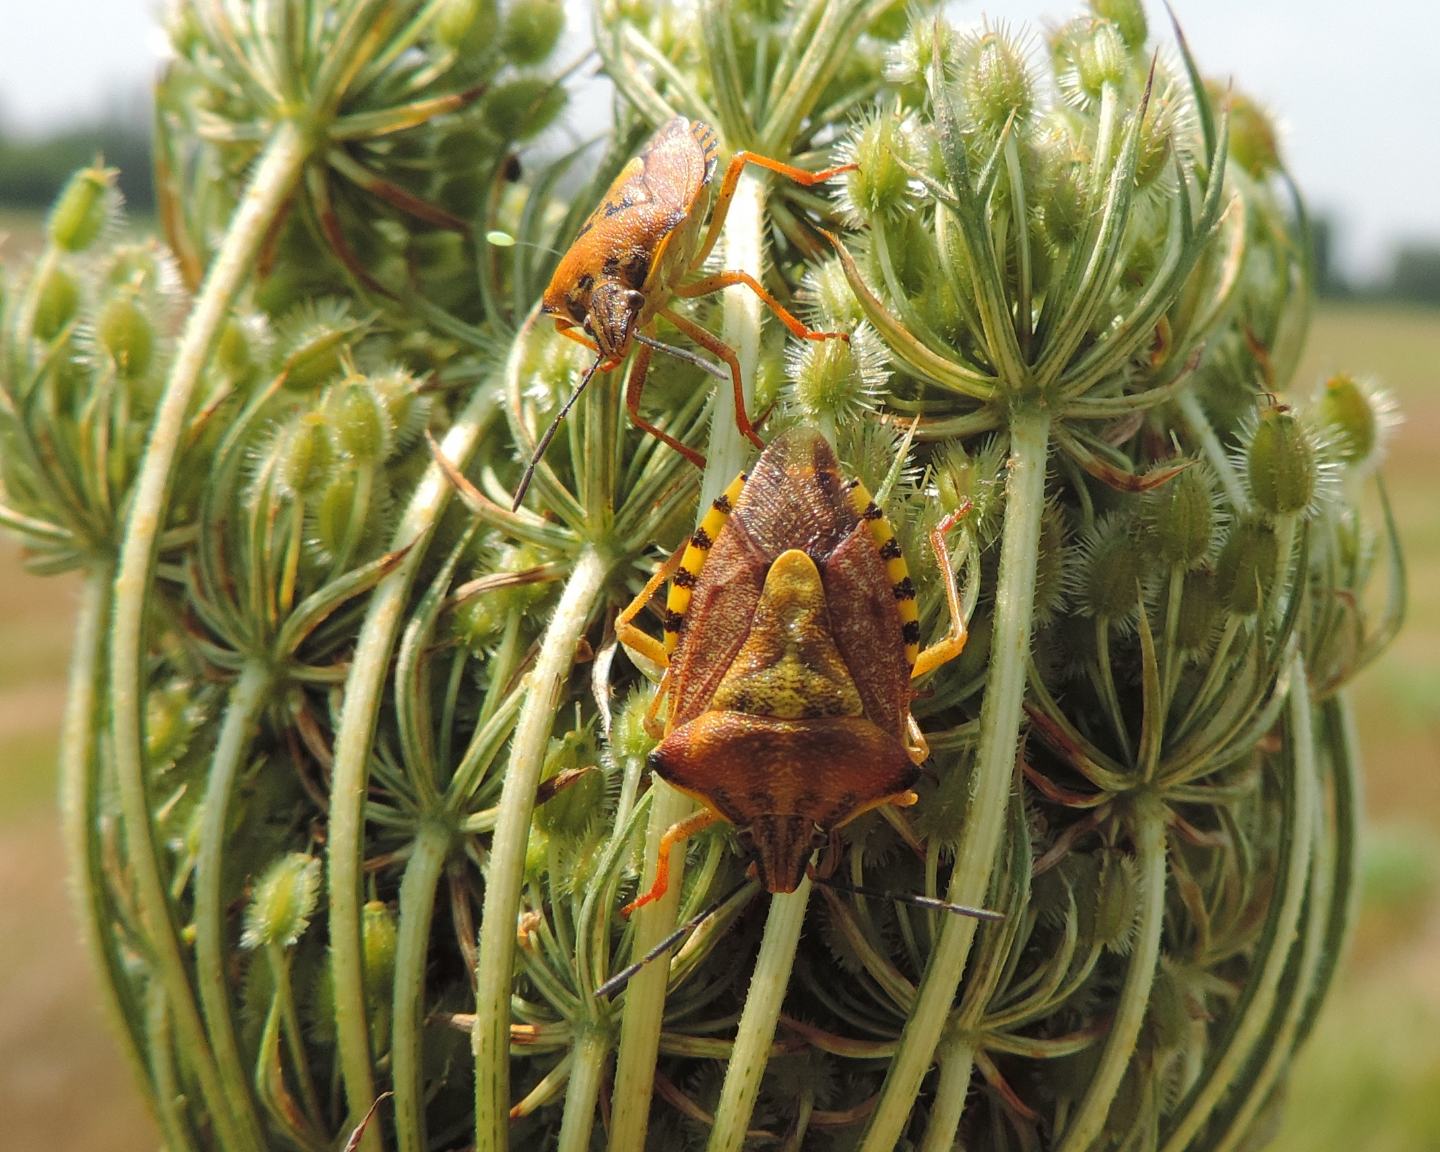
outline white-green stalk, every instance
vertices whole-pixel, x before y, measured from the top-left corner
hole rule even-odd
[[[477,1000],[472,1042],[476,1071],[475,1135],[477,1152],[500,1152],[508,1147],[510,1098],[509,1061],[512,982],[520,895],[524,880],[524,861],[538,785],[561,694],[573,665],[576,648],[603,592],[611,561],[593,545],[587,545],[575,558],[572,572],[542,639],[536,660],[524,686],[525,700],[513,736],[487,868],[477,968]]]
[[[1014,773],[1032,637],[1033,607],[1042,523],[1051,416],[1041,404],[1032,401],[1018,403],[1011,415],[1006,507],[995,601],[992,647],[966,817],[946,900],[981,907],[987,896],[1004,826],[1005,808]],[[890,1152],[897,1146],[941,1036],[967,962],[978,922],[968,917],[946,917],[875,1110],[860,1147],[865,1152]]]
[[[326,879],[329,902],[330,963],[334,991],[336,1033],[351,1128],[359,1127],[377,1094],[366,1011],[362,935],[362,865],[364,858],[364,811],[374,735],[393,650],[425,550],[423,545],[453,496],[453,487],[439,464],[431,464],[391,538],[397,547],[409,549],[398,566],[375,586],[356,646],[335,738],[329,811],[329,836]],[[487,389],[479,389],[439,444],[444,457],[459,467],[468,459],[483,430],[496,417],[494,394]],[[363,1152],[379,1152],[379,1137],[367,1126],[360,1146]]]
[[[132,498],[114,589],[110,660],[111,725],[117,783],[139,918],[152,947],[157,979],[165,986],[178,1042],[191,1066],[222,1143],[229,1149],[261,1151],[265,1145],[258,1130],[232,1111],[201,1021],[169,904],[150,812],[142,721],[146,680],[143,674],[144,630],[158,550],[188,412],[222,324],[253,268],[260,247],[288,201],[313,145],[297,123],[281,122],[263,152],[186,323],[156,414]]]

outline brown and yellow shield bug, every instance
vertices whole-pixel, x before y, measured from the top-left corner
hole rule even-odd
[[[964,618],[944,538],[961,513],[949,515],[930,535],[946,591],[951,623],[945,637],[921,651],[915,587],[890,522],[860,481],[843,477],[833,448],[817,430],[797,427],[774,438],[752,467],[715,500],[688,542],[617,619],[617,636],[627,647],[665,669],[647,724],[660,742],[650,756],[651,771],[701,803],[701,810],[664,833],[654,885],[625,910],[655,901],[668,888],[670,852],[678,842],[717,820],[733,822],[766,890],[782,894],[797,889],[813,852],[834,830],[873,808],[914,803],[912,786],[929,751],[910,710],[911,681],[959,655],[967,639]],[[673,576],[665,612],[663,644],[632,623],[665,579]]]
[[[703,468],[704,457],[643,418],[639,406],[652,348],[669,349],[653,337],[654,320],[662,316],[694,342],[726,362],[733,387],[737,428],[758,447],[764,447],[745,412],[740,365],[733,349],[670,307],[673,299],[704,296],[737,284],[752,289],[798,339],[849,339],[847,334],[812,330],[790,313],[746,270],[724,270],[683,283],[702,266],[714,248],[745,164],[761,166],[808,187],[855,168],[849,163],[813,173],[749,151],[737,152],[726,169],[705,228],[706,210],[717,165],[718,141],[706,123],[677,116],[661,127],[638,154],[621,170],[558,264],[543,297],[542,311],[554,316],[559,331],[597,354],[536,446],[513,500],[518,508],[534,470],[565,415],[597,371],[610,371],[625,361],[634,343],[642,345],[630,372],[625,401],[632,421]]]

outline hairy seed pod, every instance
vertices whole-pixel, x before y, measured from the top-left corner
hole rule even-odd
[[[1221,550],[1216,566],[1216,588],[1228,611],[1243,617],[1254,615],[1259,609],[1265,594],[1275,579],[1278,557],[1278,545],[1273,528],[1263,520],[1249,519],[1235,525]]]
[[[1154,545],[1156,557],[1162,564],[1193,568],[1212,554],[1216,524],[1215,493],[1212,474],[1204,465],[1197,464],[1185,469],[1168,481],[1146,494],[1144,512],[1148,534]]]
[[[36,304],[33,323],[33,332],[36,337],[47,342],[54,340],[74,318],[78,310],[80,297],[80,289],[75,277],[65,269],[56,265],[46,270],[36,293]]]
[[[254,949],[274,945],[288,948],[295,944],[306,929],[320,901],[321,862],[318,858],[304,853],[290,853],[274,861],[255,884],[245,918],[245,925],[241,940],[242,947]]]
[[[63,251],[77,253],[89,249],[101,236],[118,212],[117,170],[97,167],[89,167],[76,172],[67,183],[52,208],[47,223],[47,235],[51,242]]]
[[[1141,0],[1090,0],[1090,6],[1095,15],[1115,26],[1127,47],[1133,52],[1143,49],[1148,39],[1148,23]]]
[[[1271,515],[1293,515],[1305,511],[1314,496],[1317,480],[1317,463],[1315,450],[1307,429],[1293,409],[1282,405],[1270,408],[1261,413],[1248,449],[1246,465],[1250,489],[1257,505]]]
[[[1023,54],[1015,43],[1003,33],[986,30],[962,53],[965,58],[960,84],[969,117],[979,130],[993,139],[1010,124],[1023,124],[1034,109],[1034,85]]]
[[[1326,380],[1318,403],[1318,420],[1325,429],[1339,459],[1346,465],[1360,465],[1372,459],[1381,442],[1383,405],[1377,402],[1375,396],[1349,374],[1339,374]]]
[[[100,344],[111,357],[120,376],[133,381],[145,375],[154,360],[155,332],[149,317],[137,301],[134,293],[126,292],[108,301],[102,309],[96,323],[96,335]]]
[[[900,118],[892,112],[881,112],[869,118],[850,136],[844,158],[857,164],[858,168],[845,175],[845,196],[851,217],[859,223],[877,215],[894,216],[908,212],[913,199],[910,189],[911,178],[903,164],[917,164],[918,158],[912,135]]]
[[[516,64],[525,65],[539,64],[552,52],[566,23],[563,0],[515,0],[506,11],[500,37],[502,52]]]

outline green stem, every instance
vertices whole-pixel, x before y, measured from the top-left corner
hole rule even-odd
[[[1215,1134],[1212,1145],[1218,1152],[1231,1152],[1247,1135],[1259,1110],[1268,1100],[1275,1083],[1294,1056],[1297,1034],[1304,1019],[1321,961],[1328,920],[1330,878],[1318,842],[1322,833],[1315,820],[1319,806],[1316,751],[1311,701],[1302,658],[1297,653],[1290,695],[1290,722],[1287,733],[1294,765],[1296,837],[1304,863],[1286,881],[1293,881],[1296,922],[1285,935],[1276,937],[1268,960],[1278,959],[1280,968],[1293,970],[1293,976],[1281,985],[1280,994],[1264,1013],[1254,1012],[1267,1027],[1264,1043],[1257,1049],[1258,1067],[1252,1065],[1241,1078],[1241,1092],[1221,1132]],[[1303,902],[1304,922],[1299,922]],[[1299,952],[1295,953],[1297,929]]]
[[[576,647],[603,592],[609,565],[605,557],[588,547],[579,556],[542,640],[539,653],[524,690],[525,698],[512,741],[488,864],[477,968],[477,1005],[471,1041],[476,1067],[475,1128],[477,1152],[508,1148],[510,1098],[509,1063],[510,1008],[518,910],[524,878],[524,862],[536,792],[560,697],[574,662]]]
[[[222,1146],[232,1150],[261,1148],[240,1120],[230,1112],[198,1011],[166,893],[162,866],[151,819],[143,741],[142,716],[147,677],[143,674],[144,626],[162,529],[188,409],[224,319],[251,269],[258,249],[288,200],[312,147],[297,124],[286,121],[278,127],[262,155],[185,326],[156,415],[132,499],[115,583],[111,651],[111,710],[116,779],[139,917],[152,951],[157,979],[165,986],[181,1051],[190,1065]]]
[[[148,988],[145,1023],[146,1043],[150,1059],[150,1080],[154,1087],[153,1102],[167,1152],[192,1152],[199,1147],[188,1124],[184,1107],[185,1095],[175,1068],[169,1006],[163,986],[157,983]]]
[[[624,1152],[644,1145],[669,974],[668,964],[647,965],[627,986],[615,1080],[626,1089],[616,1094],[609,1146],[615,1152]],[[764,255],[765,184],[749,170],[740,179],[726,223],[724,246],[726,266],[761,269]],[[706,468],[699,504],[704,509],[743,470],[750,448],[736,427],[732,391],[723,385],[716,391]],[[753,382],[758,358],[762,305],[752,292],[727,292],[724,307],[724,339],[735,349],[741,368],[747,407],[753,396]],[[632,955],[643,955],[674,928],[683,874],[684,856],[678,852],[671,862],[671,888],[661,900],[638,911]],[[667,829],[693,811],[693,801],[660,781],[651,781],[658,793],[648,822],[643,878],[646,885],[653,883],[659,839]]]
[[[97,705],[103,686],[104,631],[101,626],[106,614],[112,571],[108,565],[97,565],[87,575],[81,596],[59,750],[61,812],[74,893],[86,949],[103,977],[100,982],[104,1008],[139,1083],[150,1079],[140,1045],[144,1025],[142,1008],[134,1000],[131,982],[120,961],[113,914],[106,900],[109,884],[103,861],[97,823],[100,799],[100,761],[96,750]],[[153,1094],[146,1094],[152,1110],[157,1107]]]
[[[969,803],[946,900],[980,906],[987,897],[1005,820],[1005,810],[1014,774],[1032,632],[1033,607],[1049,445],[1050,415],[1041,407],[1018,407],[1012,415],[1006,505],[995,606],[991,660],[982,708],[979,741],[970,782]],[[945,921],[877,1105],[860,1148],[865,1152],[890,1152],[897,1146],[946,1022],[973,943],[977,920],[951,915]]]
[[[424,542],[447,506],[454,491],[438,463],[427,469],[394,533],[394,546],[410,549],[399,565],[376,586],[356,645],[335,740],[329,808],[329,840],[327,860],[331,973],[334,990],[336,1036],[348,1107],[348,1128],[359,1127],[376,1095],[366,1008],[361,927],[364,811],[372,754],[372,741],[394,646],[425,551]],[[498,414],[493,389],[478,389],[440,444],[440,451],[457,467],[464,466],[485,428]],[[363,1152],[380,1152],[377,1124],[366,1127],[360,1146]]]
[[[644,1146],[669,977],[669,963],[660,962],[647,965],[632,979],[626,989],[615,1081],[626,1088],[615,1096],[609,1149],[616,1152]],[[678,852],[671,860],[671,883],[663,898],[637,913],[631,956],[643,956],[674,928],[682,887],[684,855]],[[655,880],[660,840],[666,830],[693,811],[693,800],[658,779],[651,779],[655,797],[647,828],[642,884],[645,891]]]
[[[728,1065],[707,1152],[741,1152],[770,1055],[805,916],[811,885],[807,876],[793,893],[772,896],[767,922]]]
[[[1144,1021],[1159,960],[1164,923],[1165,893],[1167,876],[1165,810],[1159,799],[1143,794],[1136,798],[1133,822],[1133,834],[1139,883],[1139,912],[1135,943],[1103,1052],[1083,1098],[1071,1118],[1058,1152],[1082,1152],[1093,1144],[1105,1126],[1108,1112],[1135,1052],[1136,1042]]]
[[[270,694],[273,681],[269,666],[253,658],[247,661],[231,691],[206,781],[194,879],[194,906],[196,982],[209,1040],[230,1107],[260,1147],[263,1128],[250,1093],[250,1079],[241,1060],[234,1025],[227,961],[234,944],[226,939],[227,901],[223,886],[225,859],[230,848],[229,807],[240,769],[245,762],[260,714]]]
[[[920,1152],[951,1152],[956,1146],[956,1139],[973,1068],[974,1046],[971,1042],[960,1041],[945,1044],[938,1055],[939,1075],[935,1096]]]
[[[572,1047],[573,1059],[566,1091],[562,1123],[556,1146],[556,1152],[589,1152],[597,1103],[605,1065],[612,1047],[611,1033],[587,1024],[577,1030]],[[621,1095],[630,1091],[628,1085],[621,1089]]]
[[[1289,774],[1280,803],[1284,816],[1280,848],[1285,864],[1277,880],[1269,917],[1252,962],[1253,970],[1227,1036],[1218,1046],[1204,1076],[1175,1114],[1175,1123],[1166,1136],[1160,1152],[1180,1152],[1190,1146],[1219,1103],[1235,1088],[1236,1083],[1271,1017],[1277,988],[1281,981],[1302,908],[1311,853],[1315,795],[1313,735],[1310,730],[1310,708],[1302,658],[1297,654],[1292,666],[1290,692],[1290,722],[1287,732]]]
[[[1188,389],[1177,397],[1175,404],[1183,420],[1221,483],[1231,507],[1237,514],[1247,511],[1250,505],[1239,477],[1194,392]]]
[[[430,933],[437,888],[449,851],[452,835],[450,828],[434,820],[423,823],[407,861],[400,889],[393,992],[392,1085],[394,1093],[393,1118],[396,1142],[401,1152],[424,1152],[428,1147],[425,1125],[423,1063],[423,1034],[426,967],[429,955]]]

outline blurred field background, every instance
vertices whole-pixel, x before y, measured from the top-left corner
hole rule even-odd
[[[1405,419],[1392,443],[1385,473],[1406,548],[1412,597],[1407,625],[1395,645],[1353,688],[1366,769],[1369,827],[1364,848],[1363,916],[1340,982],[1293,1078],[1276,1148],[1285,1152],[1412,1152],[1440,1148],[1440,655],[1440,310],[1412,304],[1325,302],[1317,314],[1297,387],[1307,388],[1330,373],[1347,369],[1375,378],[1398,400]],[[77,581],[32,577],[13,541],[0,540],[0,874],[7,886],[0,908],[0,1101],[7,1147],[65,1152],[131,1152],[158,1146],[158,1138],[98,1003],[94,981],[73,917],[59,827],[54,766]],[[38,215],[0,211],[0,261],[10,263],[33,244]]]

